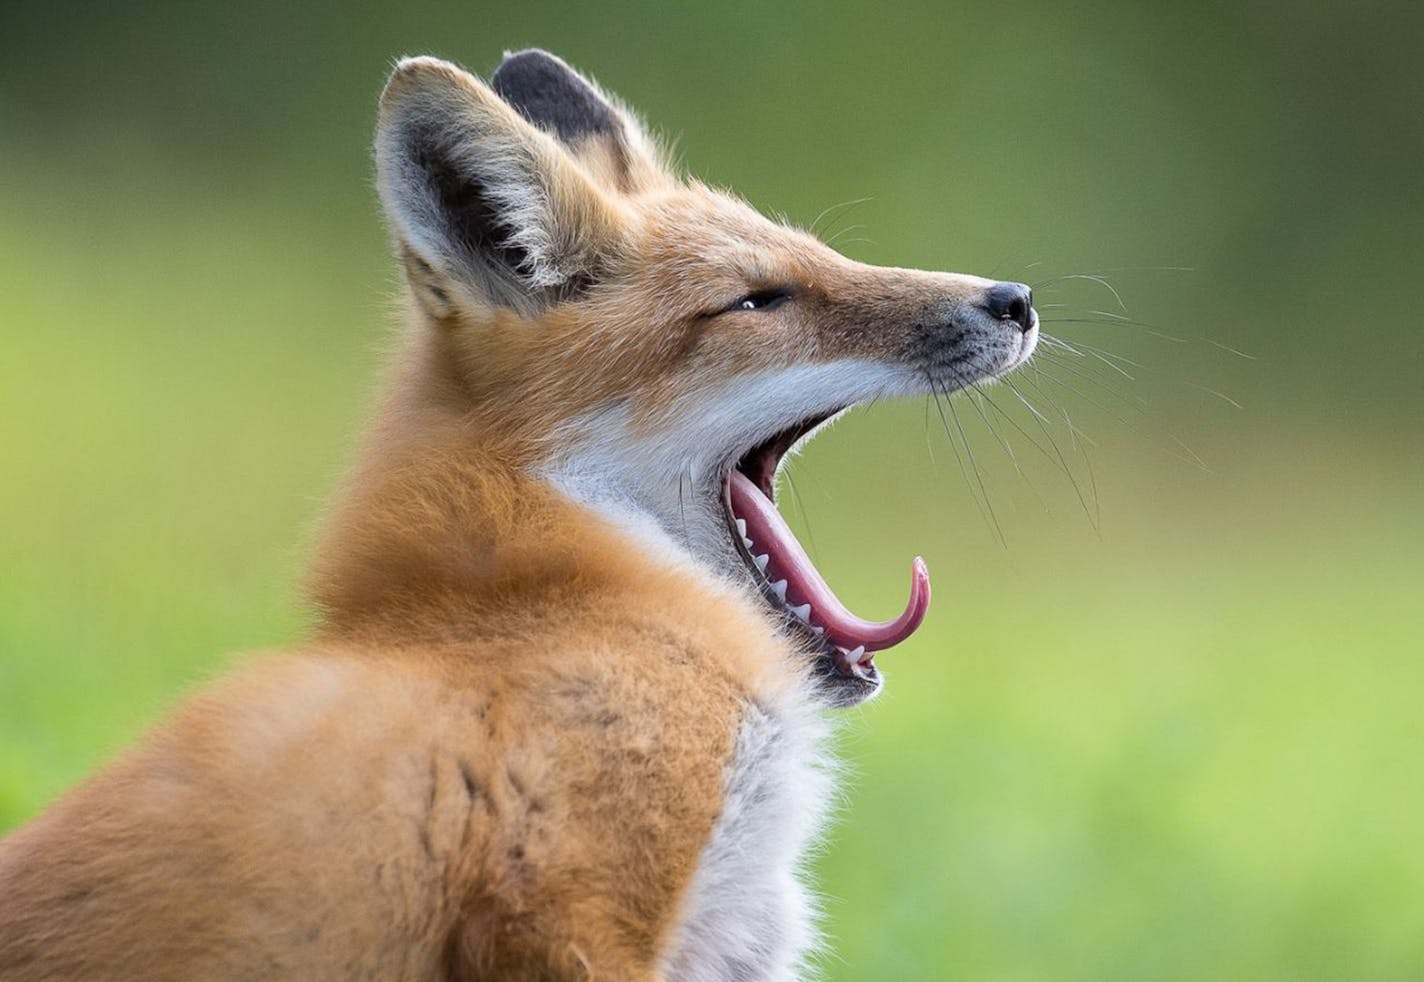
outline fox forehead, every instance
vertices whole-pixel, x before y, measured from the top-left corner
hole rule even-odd
[[[478,355],[472,383],[486,430],[514,435],[547,453],[573,437],[569,422],[616,410],[629,432],[642,431],[701,408],[698,397],[732,382],[800,385],[781,373],[837,361],[864,361],[890,354],[899,336],[876,322],[885,306],[913,306],[924,286],[911,274],[859,267],[801,230],[773,221],[730,194],[694,183],[629,200],[623,211],[626,238],[617,258],[583,295],[525,318],[503,311],[476,332]],[[775,324],[716,317],[744,295],[773,288],[794,291],[799,302]]]
[[[542,88],[515,74],[496,79],[496,91],[449,64],[414,58],[400,63],[383,97],[376,142],[378,183],[405,266],[420,354],[414,388],[455,406],[477,440],[498,440],[521,465],[557,452],[572,424],[618,416],[625,431],[666,424],[681,433],[709,400],[732,406],[739,395],[764,406],[762,426],[781,413],[798,419],[904,388],[903,377],[956,369],[948,354],[968,362],[1001,344],[991,327],[964,342],[954,313],[975,302],[987,283],[974,277],[873,267],[847,259],[806,232],[772,220],[731,194],[683,177],[667,167],[632,114],[562,67],[560,89],[578,106],[598,105],[588,127],[576,126],[542,101]],[[858,384],[872,364],[883,383],[867,396]],[[687,445],[686,452],[696,457],[727,449]],[[775,308],[763,311],[757,294],[776,294]],[[815,381],[823,369],[833,369],[835,386]]]
[[[840,257],[804,231],[772,221],[733,195],[695,183],[651,197],[636,207],[636,229],[631,233],[625,268],[612,271],[614,279],[625,277],[631,285],[655,291],[665,318],[686,317],[721,308],[741,294],[769,287],[810,287],[826,276]]]
[[[721,331],[708,318],[747,293],[777,286],[810,292],[835,277],[839,256],[804,232],[772,221],[730,194],[695,184],[631,199],[622,210],[623,236],[617,255],[581,295],[525,318],[503,310],[479,327],[480,374],[502,376],[504,384],[527,380],[545,389],[575,387],[592,397],[607,397],[622,383],[636,382],[639,388],[681,366],[695,362],[702,373],[750,367],[737,352],[758,363],[780,351],[788,357],[808,355],[806,335],[796,331]],[[599,375],[607,376],[608,386],[599,385]]]

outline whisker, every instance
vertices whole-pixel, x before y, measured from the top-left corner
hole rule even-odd
[[[1090,349],[1088,353],[1090,357],[1094,358],[1131,381],[1136,381],[1136,377],[1124,369],[1115,364],[1097,351]]]
[[[1146,365],[1082,342],[1076,342],[1076,346],[1085,350],[1088,356],[1096,359],[1130,380],[1136,381],[1136,377],[1113,362],[1122,362],[1144,371],[1150,370]],[[1202,384],[1188,380],[1175,380],[1190,387],[1200,390],[1221,400],[1239,410],[1244,410],[1244,406],[1227,394]],[[1051,358],[1052,351],[1044,351],[1043,355],[1044,359],[1084,379],[1098,384],[1104,389],[1126,402],[1126,397],[1092,377],[1075,370],[1068,364]],[[1049,344],[1050,349],[1059,350],[1072,347],[1055,338],[1058,344]],[[1072,353],[1082,355],[1081,351]],[[1134,404],[1134,408],[1142,409]]]
[[[824,243],[829,247],[839,240],[840,236],[848,232],[865,229],[867,227],[863,225],[853,225],[839,231]],[[845,240],[841,244],[845,245],[858,244],[868,244],[872,246],[876,244],[873,240],[865,237],[857,237]]]
[[[1005,377],[1003,380],[1016,397],[1029,411],[1037,422],[1041,431],[1052,447],[1065,474],[1070,482],[1090,524],[1094,523],[1094,511],[1089,508],[1080,485],[1069,467],[1048,426],[1046,418],[1018,389],[1010,378]]]
[[[1035,289],[1066,281],[1082,280],[1096,283],[1109,291],[1123,312],[1127,312],[1127,308],[1118,290],[1103,276],[1087,273],[1076,273],[1074,274],[1065,274],[1034,283],[1030,286]]]
[[[1178,437],[1173,434],[1168,434],[1171,439],[1187,454],[1193,462],[1205,472],[1209,474],[1215,473],[1196,452]]]
[[[1136,381],[1136,377],[1115,362],[1121,362],[1145,371],[1145,366],[1132,360],[1084,343],[1070,344],[1059,339],[1049,337],[1041,333],[1040,337],[1051,349],[1065,351],[1080,358],[1089,357],[1101,362],[1131,381]]]
[[[1020,380],[1030,387],[1046,401],[1058,408],[1065,416],[1065,422],[1067,422],[1066,411],[1059,402],[1030,375],[1024,374],[1020,376]],[[1080,429],[1069,422],[1070,435],[1088,445],[1097,448],[1099,444]],[[1071,390],[1076,395],[1076,390]]]
[[[1247,360],[1258,360],[1257,356],[1244,352],[1233,347],[1207,337],[1203,337],[1202,340],[1211,345],[1224,351]]]
[[[852,208],[873,200],[872,197],[868,196],[852,199],[829,206],[819,213],[809,226],[808,231],[813,236],[817,235],[817,227],[821,221],[833,213]]]
[[[1002,380],[1035,421],[1031,426],[1051,445],[1056,465],[1068,474],[1086,510],[1086,492],[1092,493],[1092,522],[1097,529],[1101,521],[1101,501],[1090,449],[1096,446],[1071,417],[1064,392],[1148,440],[1156,449],[1208,474],[1213,470],[1182,437],[1169,431],[1138,389],[1112,382],[1113,375],[1135,382],[1156,382],[1161,379],[1174,386],[1188,386],[1243,411],[1243,404],[1222,390],[1153,365],[1159,359],[1117,353],[1123,334],[1108,342],[1101,341],[1103,327],[1127,328],[1176,345],[1203,343],[1240,359],[1257,360],[1256,355],[1192,330],[1181,336],[1132,316],[1112,274],[1138,270],[1194,273],[1192,266],[1113,267],[1046,277],[1032,285],[1045,292],[1044,302],[1035,304],[1045,316],[1038,356],[1021,372]],[[1061,422],[1070,435],[1070,452],[1081,457],[1086,471],[1080,479],[1051,432]],[[1100,289],[1112,298],[1113,304],[1074,303],[1076,297],[1093,295],[1091,289]],[[1031,392],[1059,410],[1062,421],[1050,421],[1052,411],[1044,412],[1026,397]],[[1064,330],[1094,338],[1095,343],[1063,336]],[[1070,330],[1068,325],[1086,325],[1100,331]],[[1090,289],[1069,287],[1073,282],[1092,284]],[[990,402],[990,411],[1006,415]],[[1045,449],[1035,440],[1039,453]]]
[[[806,510],[803,500],[793,480],[790,465],[783,472],[794,501],[796,509],[800,516],[806,531],[808,544],[810,548],[811,557],[819,562],[819,552],[811,525],[809,515]]]
[[[1188,344],[1194,341],[1206,344],[1237,357],[1249,360],[1258,360],[1258,356],[1248,353],[1219,341],[1206,335],[1184,338],[1168,334],[1149,324],[1107,311],[1087,310],[1086,313],[1105,319],[1060,317],[1056,316],[1052,319],[1054,324],[1072,324],[1107,325],[1120,324],[1137,328],[1148,334],[1176,344]],[[1115,356],[1121,361],[1127,361],[1120,356]],[[1087,347],[1080,342],[1074,342],[1080,346]],[[1050,305],[1037,305],[1045,308]],[[1104,350],[1103,354],[1112,355]]]
[[[992,526],[984,506],[974,492],[974,487],[969,479],[968,472],[945,413],[939,388],[927,371],[925,377],[933,396],[935,407],[941,420],[944,431],[954,452],[963,479],[983,519]]]
[[[1083,357],[1083,352],[1079,351],[1074,345],[1054,336],[1048,334],[1040,330],[1040,342],[1052,348],[1065,351],[1077,356]]]
[[[1053,325],[1064,324],[1079,324],[1103,326],[1113,326],[1117,325],[1134,327],[1148,334],[1176,344],[1187,344],[1190,340],[1165,333],[1149,325],[1128,319],[1118,318],[1107,320],[1096,318],[1083,318],[1061,317],[1055,316],[1052,321]],[[1104,312],[1092,311],[1090,313],[1100,314]]]
[[[938,463],[934,452],[933,443],[930,437],[929,415],[930,407],[930,396],[926,395],[924,402],[924,433],[927,451],[929,454],[933,468],[938,472]]]
[[[1148,332],[1154,332],[1163,337],[1176,343],[1188,343],[1188,339],[1181,338],[1167,334],[1154,325],[1108,311],[1088,309],[1087,314],[1103,317],[1115,323],[1119,323],[1140,328]]]
[[[1078,363],[1065,359],[1057,351],[1049,350],[1041,353],[1043,357],[1041,363],[1031,365],[1036,369],[1041,368],[1043,363],[1062,369],[1077,378],[1088,383],[1104,394],[1139,413],[1147,416],[1146,401],[1141,395],[1134,392],[1124,391],[1110,384],[1108,380],[1088,371],[1086,363]],[[1136,365],[1138,369],[1146,370],[1146,366]],[[1084,356],[1091,357],[1091,353]]]
[[[1078,378],[1093,385],[1105,394],[1111,396],[1138,413],[1146,415],[1146,410],[1136,401],[1109,385],[1102,379],[1078,369],[1073,365],[1065,361],[1052,358],[1053,352],[1043,352],[1042,357],[1031,364],[1033,370],[1073,393],[1108,414],[1113,412],[1110,408],[1102,405],[1066,383],[1052,378],[1042,371],[1044,362],[1068,372]]]
[[[986,427],[1003,448],[1015,471],[1024,482],[1046,513],[1051,514],[1050,509],[1022,468],[1009,440],[998,432],[980,402],[981,398],[992,403],[985,392],[975,383],[969,383],[971,394],[970,401]]]
[[[1062,469],[1062,463],[1048,449],[1044,447],[1009,414],[1004,410],[991,398],[987,392],[980,389],[980,393],[992,409],[1006,422],[1014,428],[1017,432],[1046,458],[1053,465]],[[1071,481],[1071,474],[1065,470],[1065,474]]]
[[[1196,267],[1176,266],[1124,266],[1120,267],[1110,267],[1099,270],[1100,274],[1128,272],[1197,272]]]
[[[1108,415],[1128,429],[1154,443],[1156,439],[1139,426],[1068,384],[1035,366],[1036,373],[1045,380],[1064,389]],[[1168,450],[1169,455],[1211,473],[1210,469],[1194,451],[1172,433],[1167,434],[1190,455],[1185,457]],[[1151,416],[1146,411],[1131,403],[1126,403],[1144,416]],[[1126,402],[1125,397],[1108,387],[1104,386],[1105,390],[1113,393]],[[1067,369],[1071,367],[1060,362],[1058,366]]]
[[[1238,410],[1244,410],[1243,406],[1233,398],[1219,391],[1201,384],[1187,380],[1185,384],[1192,387],[1209,394],[1225,402]]]
[[[1082,457],[1086,468],[1094,506],[1095,517],[1092,523],[1098,534],[1101,538],[1101,499],[1090,454],[1087,449],[1087,445],[1093,443],[1073,423],[1066,408],[1059,406],[1070,435],[1070,439],[1074,447]],[[1080,444],[1078,437],[1083,437]]]
[[[1068,350],[1082,357],[1084,352],[1093,352],[1114,360],[1141,370],[1148,370],[1148,366],[1144,364],[1099,347],[1079,341],[1069,343],[1060,338],[1052,337],[1040,332],[1041,339],[1055,341],[1057,346]]]
[[[1021,267],[1015,267],[1013,272],[1004,278],[1011,281],[1017,280],[1025,273],[1029,270],[1041,265],[1043,261],[1039,260],[1027,264]],[[996,274],[998,269],[1003,265],[1007,255],[999,260],[987,275],[989,279],[998,279]]]
[[[1138,324],[1139,322],[1128,316],[1114,312],[1091,309],[1085,309],[1085,312],[1091,314],[1117,321],[1125,323]]]
[[[960,435],[977,481],[996,534],[1002,547],[1008,547],[999,523],[986,487],[981,470],[978,466],[969,441],[951,398],[947,397],[946,401],[950,407],[951,416]]]
[[[1097,447],[1097,442],[1073,424],[1067,410],[1030,376],[1026,374],[1020,376],[1021,381],[1032,387],[1045,401],[1061,413],[1069,434],[1071,446],[1082,455],[1089,470],[1090,486],[1092,491],[1093,515],[1089,516],[1090,523],[1100,534],[1100,529],[1094,519],[1100,520],[1101,510],[1095,478],[1085,446]],[[1041,413],[1036,413],[1041,429],[1049,425],[1049,420]],[[1054,448],[1061,456],[1061,451],[1054,442]],[[1070,480],[1074,479],[1073,473],[1069,467]],[[1079,490],[1080,501],[1084,497]]]

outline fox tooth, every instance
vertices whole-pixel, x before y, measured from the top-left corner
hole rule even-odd
[[[847,653],[848,659],[854,662],[859,663],[865,660],[865,647],[862,645]]]
[[[809,618],[811,610],[811,605],[807,603],[796,607],[789,607],[790,611],[799,619],[805,623],[809,623]],[[819,632],[823,629],[817,628],[812,628]]]
[[[749,538],[743,537],[742,541],[745,547],[749,550],[751,550],[753,546],[753,541]]]
[[[769,560],[769,554],[761,554],[763,555],[752,557],[759,571],[765,574]]]
[[[770,584],[773,591],[782,602],[786,602],[786,597],[788,581],[783,579]]]
[[[735,523],[739,533],[745,541],[747,534],[747,522],[743,519],[736,519]]]
[[[819,636],[824,635],[825,631],[824,627],[816,625],[812,625],[811,630]],[[809,604],[808,605],[805,607],[809,608]],[[808,610],[808,616],[809,614],[809,609]]]

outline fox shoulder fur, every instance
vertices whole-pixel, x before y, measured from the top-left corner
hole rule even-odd
[[[751,555],[733,484],[770,488],[780,456],[818,423],[854,404],[905,394],[948,391],[1017,366],[1032,350],[1037,322],[986,279],[858,265],[727,195],[675,176],[631,113],[551,54],[510,54],[488,83],[434,58],[402,60],[382,95],[375,151],[379,187],[407,284],[408,330],[383,406],[328,520],[310,581],[319,626],[298,648],[257,658],[189,701],[142,742],[0,843],[0,979],[782,979],[797,976],[815,933],[798,866],[824,815],[830,784],[825,709],[870,697],[881,684],[870,653],[846,650],[857,622],[824,621],[759,574],[795,559]]]

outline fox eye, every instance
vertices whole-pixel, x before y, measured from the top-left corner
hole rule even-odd
[[[730,311],[765,311],[775,308],[791,298],[791,291],[786,288],[772,288],[753,292],[741,298],[727,308]]]

